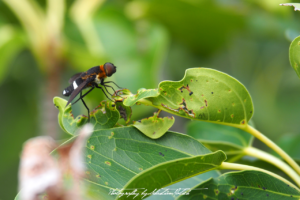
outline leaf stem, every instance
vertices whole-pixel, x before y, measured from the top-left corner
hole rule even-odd
[[[217,168],[221,169],[232,170],[249,170],[260,171],[270,175],[284,182],[289,185],[295,187],[293,188],[297,188],[298,191],[300,191],[299,188],[287,180],[280,176],[269,171],[259,168],[251,166],[240,164],[224,162]]]
[[[300,178],[298,174],[288,165],[280,159],[268,153],[253,147],[248,147],[244,149],[244,153],[247,155],[252,156],[272,164],[280,169],[284,172],[300,187]]]
[[[254,128],[249,125],[248,125],[241,129],[251,134],[255,137],[262,141],[263,142],[277,153],[300,175],[300,168],[298,164],[285,152],[277,145],[264,135]]]

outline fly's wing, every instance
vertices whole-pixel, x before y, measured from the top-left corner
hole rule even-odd
[[[76,89],[74,88],[75,89],[71,94],[66,106],[68,106],[71,101],[84,89],[87,85],[95,79],[95,76],[92,76],[88,78],[81,83]]]
[[[72,81],[74,81],[78,78],[79,78],[82,73],[81,71],[80,73],[78,73],[74,75],[70,78],[68,82],[71,84],[74,82]]]

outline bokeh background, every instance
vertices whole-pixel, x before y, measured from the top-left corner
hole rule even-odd
[[[288,55],[289,43],[300,34],[300,12],[294,12],[291,7],[280,7],[279,3],[294,2],[283,0],[136,0],[129,1],[119,0],[1,0],[0,6],[0,200],[12,200],[17,192],[17,173],[20,153],[23,142],[29,138],[40,135],[48,135],[62,141],[69,137],[60,130],[57,121],[58,111],[51,102],[54,96],[62,96],[62,90],[68,86],[68,80],[73,74],[107,62],[113,62],[117,67],[117,73],[110,78],[121,86],[130,89],[134,94],[138,88],[156,88],[161,80],[180,80],[187,68],[198,67],[214,68],[235,77],[247,87],[253,99],[255,111],[253,118],[256,128],[275,141],[299,135],[300,125],[300,82],[296,74],[290,66]],[[94,108],[105,98],[100,91],[95,90],[85,98],[88,106]],[[137,120],[151,115],[154,109],[136,105],[133,109],[133,119]],[[172,130],[185,132],[188,120],[177,118]],[[80,102],[74,106],[74,114],[86,114],[86,110]],[[255,142],[255,146],[269,150],[259,142]]]

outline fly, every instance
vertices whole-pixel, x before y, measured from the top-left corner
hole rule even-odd
[[[63,95],[66,96],[70,96],[66,106],[68,106],[75,97],[80,93],[80,98],[76,100],[73,104],[74,104],[78,101],[81,100],[88,112],[88,121],[90,121],[89,109],[86,104],[82,97],[86,96],[89,93],[95,88],[97,88],[101,89],[107,98],[111,100],[106,93],[106,92],[111,95],[112,95],[107,89],[106,87],[112,88],[115,93],[115,89],[111,86],[106,84],[111,83],[113,83],[118,87],[120,88],[117,84],[112,81],[110,81],[104,82],[105,78],[112,76],[116,71],[116,66],[113,64],[108,62],[103,65],[97,66],[91,68],[85,72],[81,72],[76,74],[72,76],[69,80],[70,85],[66,88],[63,91]],[[84,94],[82,94],[83,89],[87,89],[85,88],[91,88]]]

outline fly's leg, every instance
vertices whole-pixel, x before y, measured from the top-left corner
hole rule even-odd
[[[88,122],[90,122],[90,116],[89,109],[83,99],[83,96],[81,91],[80,93],[80,98],[82,102],[86,108],[88,112]]]

